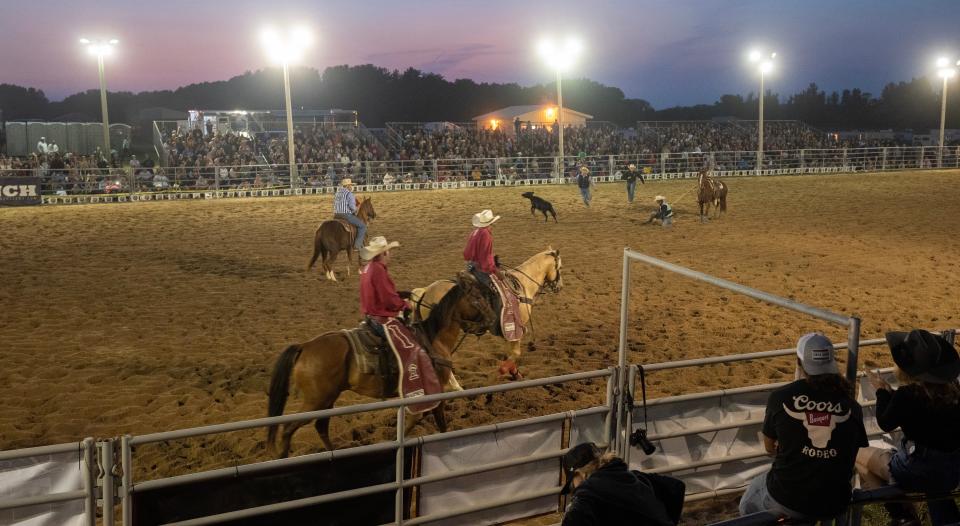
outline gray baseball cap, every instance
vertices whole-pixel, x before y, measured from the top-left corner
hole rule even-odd
[[[826,374],[838,374],[839,370],[834,355],[835,350],[833,344],[827,337],[820,333],[813,332],[803,335],[799,340],[797,346],[797,355],[805,372],[810,376]]]

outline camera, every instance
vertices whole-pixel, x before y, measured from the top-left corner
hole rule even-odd
[[[639,428],[630,435],[629,440],[630,445],[634,447],[640,447],[646,455],[651,455],[656,451],[656,447],[647,437],[647,431],[643,428]]]

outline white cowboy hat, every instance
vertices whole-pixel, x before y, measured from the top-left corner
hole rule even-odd
[[[636,169],[636,165],[631,163],[631,164],[628,165],[628,169],[632,169],[630,170]]]
[[[480,228],[487,227],[491,225],[495,222],[500,219],[501,216],[494,216],[491,210],[486,209],[478,213],[473,215],[472,219],[472,223],[474,227]]]
[[[341,180],[341,186],[352,186],[353,184],[352,180],[349,178],[345,178]]]
[[[657,195],[655,198],[655,201],[665,201],[665,197],[661,195]]]
[[[387,242],[386,238],[382,236],[378,236],[373,238],[370,242],[370,244],[360,249],[360,256],[365,260],[370,260],[382,253],[400,246],[399,242]]]

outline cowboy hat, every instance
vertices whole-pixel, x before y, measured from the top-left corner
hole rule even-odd
[[[382,236],[372,238],[370,244],[360,249],[360,256],[365,260],[370,260],[384,252],[400,246],[399,242],[387,242],[386,238]]]
[[[501,216],[494,216],[491,210],[486,209],[472,216],[472,223],[474,227],[480,228],[487,227],[491,225],[495,222],[500,219]]]
[[[584,166],[581,166],[580,169],[581,172],[584,173],[589,173],[589,171],[588,167]]]
[[[655,198],[655,201],[665,201],[665,197],[661,195],[657,195]]]
[[[636,170],[636,165],[631,163],[631,164],[628,165],[628,169],[634,170],[635,168]]]
[[[561,494],[566,494],[570,492],[575,471],[590,463],[601,456],[601,452],[593,442],[584,442],[570,449],[562,458],[562,465],[565,476],[565,484],[561,491]]]
[[[352,186],[353,184],[352,180],[349,178],[343,178],[341,181],[341,186]]]
[[[955,348],[944,338],[924,330],[915,329],[909,332],[888,332],[885,336],[894,361],[899,368],[915,379],[926,382],[944,384],[956,381],[960,371],[960,359]]]

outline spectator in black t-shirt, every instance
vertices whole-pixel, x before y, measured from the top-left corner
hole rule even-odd
[[[622,178],[627,184],[627,191],[628,203],[633,203],[635,196],[637,179],[639,179],[642,184],[646,184],[643,176],[637,169],[636,164],[629,164],[627,171],[622,173]]]
[[[899,450],[887,450],[871,447],[860,450],[857,459],[857,467],[865,488],[875,488],[893,481],[904,490],[922,492],[948,492],[960,485],[960,385],[956,382],[960,369],[960,360],[954,347],[942,337],[922,330],[914,330],[909,333],[891,332],[885,335],[896,365],[900,387],[895,390],[875,372],[867,372],[867,378],[877,391],[877,420],[879,427],[887,432],[901,427],[904,436]],[[929,502],[930,515],[933,526],[960,522],[960,514],[954,500]],[[892,518],[907,523],[918,520],[912,506],[894,503],[886,506]]]
[[[839,375],[832,342],[820,333],[809,333],[800,338],[797,347],[799,379],[771,393],[768,401],[762,432],[765,449],[775,457],[771,470],[753,480],[740,502],[740,514],[745,515],[766,510],[795,519],[807,520],[832,518],[842,513],[850,501],[853,469],[858,449],[867,445],[861,407],[851,396],[852,390],[849,381]]]
[[[580,444],[569,451],[562,460],[566,476],[566,483],[561,493],[566,494],[572,490],[571,502],[564,515],[562,526],[613,526],[624,525],[673,526],[679,522],[683,504],[685,486],[682,481],[671,477],[645,473],[629,469],[625,462],[610,452],[602,454],[595,444],[589,442]]]

